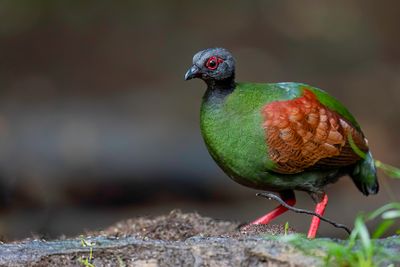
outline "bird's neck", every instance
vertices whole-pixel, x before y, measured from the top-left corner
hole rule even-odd
[[[207,85],[207,91],[205,97],[208,98],[216,100],[223,100],[227,96],[233,92],[236,86],[236,84],[234,80],[234,76],[231,77],[223,80],[207,80],[205,81]]]

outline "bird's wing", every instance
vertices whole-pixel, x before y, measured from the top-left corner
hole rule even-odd
[[[272,102],[263,107],[262,114],[264,118],[263,127],[266,133],[266,140],[268,147],[268,155],[274,164],[273,170],[279,173],[288,174],[301,172],[305,170],[337,168],[347,166],[354,164],[361,159],[359,155],[354,152],[349,143],[349,137],[350,135],[356,145],[361,151],[368,152],[368,147],[367,142],[359,127],[355,126],[339,113],[322,104],[311,90],[304,89],[301,97],[290,100]]]

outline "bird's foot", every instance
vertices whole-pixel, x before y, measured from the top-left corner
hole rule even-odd
[[[269,193],[256,194],[259,196],[266,197],[266,198],[275,200],[288,209],[294,212],[306,214],[314,216],[312,221],[308,235],[308,238],[315,238],[317,230],[319,226],[320,220],[327,222],[336,227],[343,229],[350,235],[351,231],[346,225],[337,223],[329,219],[322,216],[328,201],[326,194],[323,194],[321,199],[320,199],[318,204],[317,204],[315,212],[307,210],[296,208],[292,206],[287,205],[287,203],[277,196],[273,194]]]

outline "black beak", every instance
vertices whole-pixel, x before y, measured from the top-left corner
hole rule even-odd
[[[199,77],[200,71],[200,69],[195,65],[193,65],[186,73],[184,78],[185,80],[189,80],[194,78]]]

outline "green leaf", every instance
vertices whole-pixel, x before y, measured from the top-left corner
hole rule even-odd
[[[381,169],[386,175],[392,178],[399,179],[400,179],[400,169],[391,165],[380,162],[382,161],[376,160],[375,159],[375,164],[377,168]]]
[[[387,230],[389,228],[393,225],[395,221],[393,220],[383,220],[378,226],[372,235],[372,238],[375,239],[380,238]]]
[[[286,236],[288,234],[289,226],[289,222],[286,222],[284,226],[284,235]]]
[[[400,210],[400,202],[391,202],[393,203],[389,203],[379,208],[373,212],[371,213],[367,216],[367,220],[372,220],[376,218],[385,212],[392,209],[396,210]]]
[[[355,225],[355,229],[357,229],[358,235],[359,236],[364,250],[366,255],[367,256],[371,255],[371,254],[373,250],[372,244],[368,230],[366,226],[362,217],[363,216],[359,216],[356,218]]]
[[[383,213],[381,217],[384,219],[393,219],[400,218],[400,210],[389,210],[391,211],[387,211]]]

